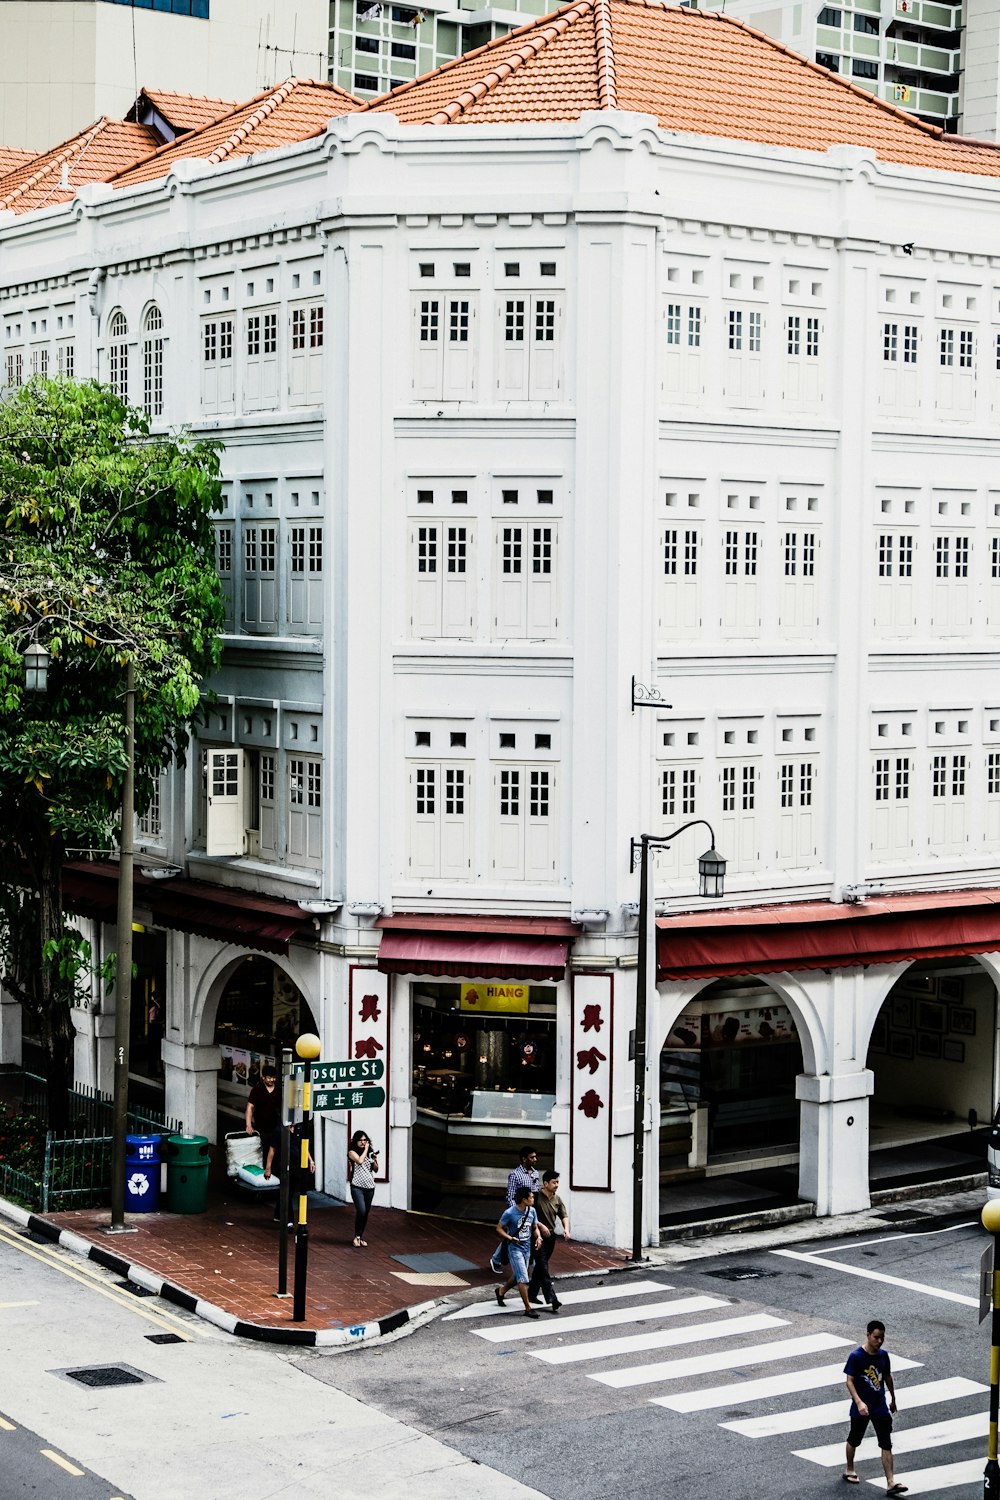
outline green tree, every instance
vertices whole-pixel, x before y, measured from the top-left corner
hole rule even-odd
[[[218,443],[151,436],[146,416],[97,383],[34,380],[0,405],[0,979],[37,1025],[47,1053],[50,1118],[64,1124],[73,1034],[71,1007],[92,984],[91,950],[78,929],[63,920],[61,871],[67,854],[110,850],[118,838],[121,791],[126,759],[123,720],[125,668],[131,661],[136,679],[136,809],[148,807],[156,775],[173,759],[181,761],[203,697],[203,683],[219,666],[223,603],[214,563],[211,515],[221,507]],[[51,652],[47,693],[26,692],[22,652],[33,640]]]

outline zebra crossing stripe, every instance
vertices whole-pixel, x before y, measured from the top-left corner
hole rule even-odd
[[[720,1423],[721,1427],[755,1439],[826,1426],[846,1426],[849,1417],[846,1394],[837,1401],[763,1416]],[[901,1388],[897,1394],[906,1412],[938,1403],[984,1393],[989,1387],[963,1377],[954,1377]]]
[[[662,1293],[674,1290],[671,1285],[649,1279],[625,1280],[616,1276],[616,1284],[596,1286],[588,1289],[568,1290],[560,1293],[560,1301],[566,1306],[632,1298],[653,1293]],[[489,1303],[475,1303],[445,1316],[441,1321],[463,1320],[500,1315],[508,1316],[508,1310],[499,1308],[491,1296]]]
[[[936,1493],[944,1489],[973,1484],[982,1485],[984,1462],[981,1458],[962,1461],[896,1475],[897,1480],[906,1485],[911,1495]],[[885,1491],[884,1477],[865,1481]]]
[[[761,1400],[836,1385],[843,1387],[845,1379],[842,1362],[778,1375],[714,1386],[651,1399],[651,1404],[656,1404],[679,1413],[684,1413],[742,1405],[754,1400]],[[893,1371],[921,1368],[918,1362],[908,1360],[894,1354],[892,1358]]]
[[[567,1317],[560,1316],[556,1322],[546,1313],[542,1322],[526,1322],[521,1318],[502,1323],[495,1327],[476,1328],[471,1331],[477,1336],[493,1342],[521,1340],[549,1335],[570,1333],[621,1324],[646,1321],[675,1315],[680,1306],[680,1300],[648,1303],[623,1309],[613,1309]]]
[[[531,1357],[553,1364],[563,1364],[601,1357],[608,1357],[643,1352],[647,1350],[738,1336],[780,1326],[787,1326],[787,1320],[764,1314],[753,1314],[623,1337],[600,1340],[533,1352]]]
[[[750,1365],[789,1360],[796,1357],[828,1350],[853,1346],[854,1341],[826,1333],[819,1333],[745,1348],[706,1354],[600,1374],[589,1374],[588,1378],[616,1388],[621,1388],[725,1370],[740,1370]],[[842,1366],[838,1371],[838,1377],[842,1378]]]
[[[893,1432],[893,1450],[896,1454],[919,1451],[926,1448],[942,1446],[987,1435],[989,1425],[988,1411],[972,1415],[950,1419],[914,1428],[902,1429]],[[842,1463],[844,1455],[843,1441],[804,1450],[794,1450],[796,1455],[819,1465],[829,1467]],[[877,1457],[879,1452],[875,1437],[866,1437],[857,1449],[856,1462]]]

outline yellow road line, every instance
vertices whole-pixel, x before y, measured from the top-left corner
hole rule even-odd
[[[40,1305],[37,1300],[24,1301],[20,1301],[0,1302],[0,1310],[4,1310],[36,1306]]]
[[[85,1471],[74,1465],[51,1449],[44,1448],[40,1450],[41,1454],[47,1458],[70,1475],[76,1477],[84,1477]]]
[[[182,1323],[166,1314],[151,1311],[137,1304],[132,1293],[123,1294],[102,1284],[92,1271],[84,1275],[66,1265],[54,1254],[42,1254],[33,1246],[29,1247],[20,1238],[0,1229],[0,1241],[50,1267],[94,1291],[165,1331],[175,1332],[186,1341],[192,1341],[194,1336]]]
[[[0,1416],[0,1430],[7,1431],[17,1431],[16,1426]]]

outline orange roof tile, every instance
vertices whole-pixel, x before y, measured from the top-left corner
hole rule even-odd
[[[6,148],[0,147],[0,179],[17,168],[35,159],[38,153],[34,151],[14,148]]]
[[[934,169],[1000,176],[1000,148],[992,144],[950,137],[725,14],[667,5],[661,0],[577,0],[364,105],[364,109],[395,114],[403,123],[470,124],[571,121],[584,111],[615,108],[654,115],[664,130],[707,135],[821,152],[840,143],[872,148],[881,160]],[[739,79],[753,78],[753,88],[740,88]]]
[[[236,101],[145,88],[141,93],[164,119],[179,132],[198,130],[229,113],[237,107]]]
[[[90,127],[46,152],[33,156],[0,179],[0,210],[8,209],[18,213],[71,200],[81,184],[106,181],[124,168],[148,155],[158,139],[147,126],[102,118]]]
[[[321,133],[331,118],[361,108],[358,100],[333,84],[289,78],[277,89],[267,91],[233,109],[209,125],[163,146],[137,165],[129,164],[114,178],[115,186],[127,186],[164,177],[175,162],[185,158],[200,158],[216,164],[235,156],[244,156],[304,140]]]

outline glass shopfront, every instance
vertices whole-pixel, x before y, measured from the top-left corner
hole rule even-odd
[[[660,1097],[663,1122],[674,1121],[682,1114],[704,1113],[707,1132],[698,1132],[709,1157],[798,1144],[799,1112],[795,1094],[795,1078],[802,1069],[802,1056],[794,1019],[785,1004],[766,986],[747,985],[734,989],[730,981],[711,986],[686,1008],[669,1034],[660,1055]]]
[[[291,1047],[302,1032],[317,1032],[317,1027],[308,1006],[290,977],[268,958],[248,956],[230,978],[220,1000],[216,1020],[215,1037],[220,1053],[219,1080],[219,1108],[242,1116],[250,1089],[259,1078],[265,1061],[280,1065],[281,1048]]]
[[[487,1216],[503,1206],[507,1173],[516,1164],[521,1146],[529,1143],[538,1150],[540,1163],[547,1166],[552,1160],[551,1113],[555,1100],[556,1058],[556,987],[513,982],[443,983],[420,980],[412,983],[413,1021],[412,1086],[417,1108],[413,1161],[414,1205],[475,1217]]]

